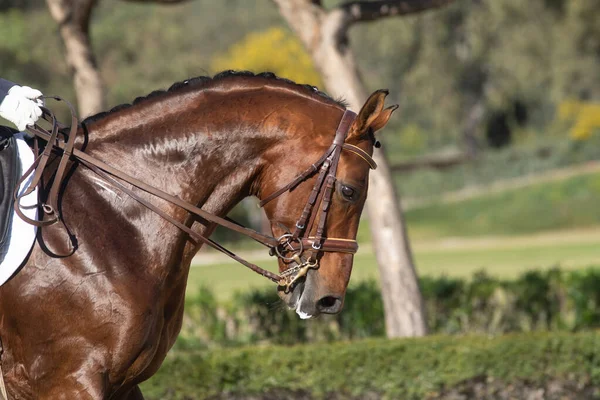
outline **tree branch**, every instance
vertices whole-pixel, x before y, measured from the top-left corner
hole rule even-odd
[[[325,12],[319,1],[313,0],[272,0],[279,9],[280,15],[287,21],[289,25],[307,49],[311,52],[321,39],[321,25]]]
[[[372,21],[388,17],[400,16],[422,12],[431,9],[442,7],[453,2],[455,0],[381,0],[377,1],[354,1],[343,4],[337,7],[340,10],[346,15],[346,24],[350,25],[357,22],[365,22]]]

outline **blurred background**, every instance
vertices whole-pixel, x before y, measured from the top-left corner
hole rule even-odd
[[[435,10],[354,24],[348,38],[366,89],[389,88],[388,102],[401,105],[380,136],[406,224],[428,332],[435,338],[388,347],[385,312],[380,289],[381,277],[366,215],[358,231],[360,245],[342,314],[303,322],[281,305],[268,281],[217,254],[202,249],[191,266],[182,333],[163,369],[142,388],[149,398],[204,398],[226,392],[241,399],[249,393],[266,398],[309,398],[328,395],[341,398],[496,398],[494,392],[525,398],[598,398],[600,354],[594,336],[600,323],[600,2],[596,0],[457,0]],[[328,89],[320,70],[276,5],[283,1],[193,0],[176,4],[106,0],[73,2],[56,5],[76,14],[90,6],[89,34],[91,59],[101,79],[102,104],[79,112],[84,115],[107,109],[190,77],[213,74],[229,69],[275,72],[279,76]],[[55,0],[0,0],[0,77],[78,102],[73,77],[78,72],[66,61],[65,34],[49,11]],[[214,238],[251,261],[275,270],[275,262],[245,239],[218,229]],[[251,200],[240,204],[230,216],[256,229],[265,230],[264,218]],[[369,364],[364,379],[337,380],[339,369],[358,359]],[[369,356],[376,353],[385,359],[394,354],[398,370],[386,370]],[[312,1],[313,6],[331,11],[343,1]],[[307,367],[315,360],[332,366],[325,371]],[[371,373],[384,370],[391,374],[381,383]],[[274,355],[295,354],[286,364]],[[356,350],[355,358],[345,359],[348,346]],[[258,373],[276,369],[280,377]],[[312,343],[306,347],[269,347]],[[311,377],[303,386],[298,375]]]

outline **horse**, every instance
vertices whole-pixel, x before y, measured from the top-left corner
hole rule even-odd
[[[59,211],[68,235],[59,223],[38,229],[38,239],[22,268],[0,290],[0,336],[2,347],[1,364],[9,399],[144,399],[138,384],[151,377],[159,368],[181,329],[186,284],[191,260],[217,224],[145,192],[126,182],[107,181],[76,157],[71,157],[64,182],[60,182]],[[222,217],[244,198],[252,195],[265,202],[264,209],[274,238],[286,237],[303,212],[321,174],[310,166],[332,147],[333,136],[348,111],[342,102],[333,99],[311,86],[297,84],[269,73],[257,74],[228,71],[211,77],[200,77],[177,83],[167,90],[153,93],[128,104],[83,120],[73,131],[79,135],[73,147],[78,150],[214,216]],[[347,120],[343,140],[336,139],[337,171],[333,171],[334,184],[316,194],[321,199],[331,192],[327,213],[313,218],[312,230],[321,228],[323,237],[354,242],[367,192],[370,161],[375,143],[374,132],[385,126],[396,107],[383,108],[387,90],[373,92],[358,114]],[[303,316],[340,312],[353,265],[353,251],[321,251],[313,245],[313,263],[292,286],[278,285],[280,299]],[[46,194],[56,176],[60,150],[55,150],[43,176],[41,192]],[[293,249],[291,256],[296,262],[301,240],[283,242]],[[279,271],[286,272],[294,262],[279,256]]]

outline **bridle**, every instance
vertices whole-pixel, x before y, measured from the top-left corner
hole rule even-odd
[[[37,156],[32,166],[23,175],[14,192],[14,208],[18,215],[27,222],[38,227],[48,226],[60,222],[64,225],[58,211],[58,195],[64,179],[68,161],[74,159],[90,169],[107,182],[118,188],[143,205],[188,234],[197,243],[205,243],[281,286],[286,292],[290,290],[296,281],[307,274],[310,268],[318,268],[318,255],[324,252],[339,252],[355,254],[358,249],[358,244],[354,239],[328,238],[324,236],[326,222],[336,180],[336,173],[342,150],[346,150],[354,153],[367,162],[372,169],[376,169],[376,164],[370,155],[358,147],[344,142],[356,115],[353,111],[345,110],[336,131],[333,143],[321,158],[288,184],[263,199],[260,203],[261,207],[284,193],[293,189],[318,171],[318,177],[300,217],[295,225],[294,232],[288,232],[276,238],[245,227],[228,218],[221,218],[143,182],[75,148],[74,143],[79,125],[73,106],[65,100],[71,112],[71,126],[66,140],[60,140],[58,135],[64,127],[49,109],[43,107],[43,118],[52,124],[51,132],[37,125],[28,128],[35,138],[34,150]],[[297,265],[287,269],[279,275],[273,273],[243,259],[209,238],[198,233],[175,219],[124,185],[122,181],[169,202],[207,221],[245,235],[270,248],[270,254],[275,255],[287,263],[294,261]],[[49,218],[38,221],[29,219],[21,212],[20,198],[32,192],[35,187],[41,184],[42,174],[53,151],[62,150],[62,155],[46,202],[40,205],[42,209]],[[319,199],[321,204],[319,218],[314,236],[306,237],[300,236],[305,232],[310,233],[319,211],[312,212]],[[23,181],[33,172],[33,176],[28,189],[19,195],[18,189]],[[39,138],[47,142],[42,152],[37,151]],[[71,254],[76,248],[71,237]],[[65,101],[56,96],[45,96],[60,101]]]
[[[373,170],[377,166],[370,155],[358,147],[345,142],[349,130],[356,117],[354,112],[346,109],[337,128],[333,143],[321,158],[288,184],[263,199],[260,203],[261,207],[284,193],[293,189],[318,171],[317,179],[301,215],[295,225],[293,232],[287,232],[276,238],[245,227],[226,217],[221,218],[141,181],[75,148],[74,144],[79,124],[72,105],[65,100],[71,112],[71,124],[68,135],[62,141],[58,136],[64,128],[49,109],[43,107],[43,118],[53,125],[50,131],[37,125],[28,128],[35,138],[34,151],[37,155],[33,164],[23,175],[14,192],[14,208],[18,215],[27,222],[39,227],[47,226],[60,222],[66,229],[58,211],[58,195],[64,179],[68,162],[75,160],[90,169],[106,182],[118,188],[143,205],[188,234],[197,243],[205,243],[274,282],[288,292],[299,279],[307,274],[309,269],[318,267],[319,255],[324,252],[338,252],[355,254],[359,246],[354,239],[330,238],[325,236],[325,227],[336,180],[336,173],[342,150],[350,151],[366,161]],[[247,261],[210,239],[194,231],[142,197],[121,182],[126,183],[169,202],[211,223],[219,225],[247,236],[269,248],[271,255],[275,255],[285,263],[296,262],[295,266],[287,269],[279,275],[273,273]],[[39,221],[29,219],[21,212],[20,198],[32,192],[36,186],[41,185],[42,174],[52,153],[61,150],[62,154],[45,203],[40,205],[46,217]],[[33,173],[29,189],[18,195],[18,187]],[[72,236],[68,255],[75,251],[76,245]],[[318,215],[314,236],[301,236],[311,232]],[[38,151],[40,139],[47,142],[42,151]],[[65,101],[55,96],[45,96],[60,101]],[[320,207],[314,208],[318,202]]]
[[[295,224],[294,231],[285,233],[278,238],[278,245],[274,249],[275,254],[285,262],[295,261],[296,265],[283,271],[281,275],[285,282],[286,292],[290,289],[297,280],[306,275],[309,269],[318,267],[318,257],[321,252],[339,252],[353,254],[357,253],[358,247],[356,240],[350,239],[324,237],[327,218],[335,184],[337,180],[336,174],[342,150],[347,150],[354,153],[368,163],[371,169],[375,169],[377,165],[370,155],[360,148],[345,142],[349,130],[356,117],[355,113],[346,109],[337,127],[333,143],[320,159],[314,163],[300,175],[283,187],[268,196],[258,204],[262,207],[282,194],[293,189],[318,171],[318,176],[301,215]],[[309,234],[315,223],[318,214],[319,218],[314,236],[302,237],[303,232]],[[318,201],[321,206],[315,210]]]

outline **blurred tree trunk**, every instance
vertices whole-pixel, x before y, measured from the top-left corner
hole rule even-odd
[[[464,118],[463,135],[463,139],[468,159],[473,159],[477,157],[480,149],[480,144],[478,138],[478,131],[481,127],[485,114],[485,107],[483,98],[478,98],[471,106],[467,108],[466,117]]]
[[[419,12],[449,3],[453,0],[436,0],[358,1],[344,3],[330,10],[325,10],[319,0],[274,0],[282,15],[304,44],[321,74],[327,90],[331,95],[345,97],[353,110],[359,111],[368,94],[360,76],[349,42],[348,31],[351,24]],[[396,194],[387,159],[381,150],[376,150],[373,156],[379,167],[371,173],[367,207],[374,247],[380,272],[386,322],[387,337],[412,336],[421,336],[427,333],[426,317],[422,298],[419,288],[412,255],[404,223],[399,199]]]
[[[79,115],[82,118],[95,114],[104,110],[106,106],[104,87],[101,76],[98,70],[95,57],[90,43],[89,24],[92,12],[98,0],[46,0],[51,15],[58,25],[61,36],[66,49],[66,60],[72,74],[77,98]],[[151,3],[173,4],[187,1],[189,0],[130,0]]]
[[[96,4],[96,0],[46,0],[51,15],[58,24],[61,36],[66,49],[66,60],[73,76],[78,105],[79,117],[85,117],[105,110],[105,100],[102,80],[96,65],[95,57],[91,48],[89,34],[89,22],[92,10]]]

